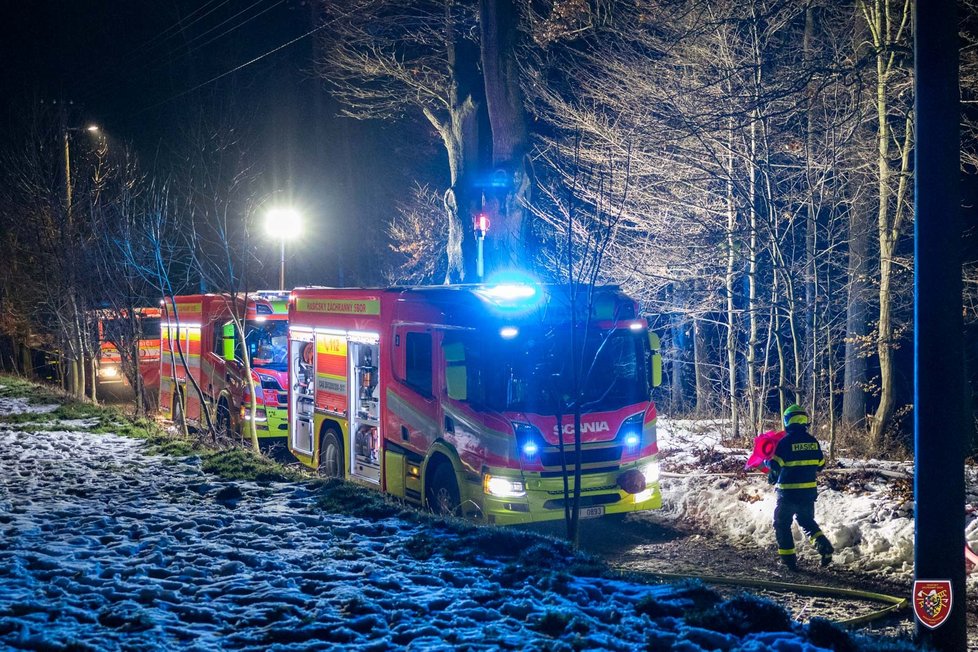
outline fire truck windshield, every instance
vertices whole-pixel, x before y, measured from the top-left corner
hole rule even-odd
[[[573,364],[574,359],[579,360],[578,379],[581,408],[587,411],[609,411],[648,400],[650,391],[648,377],[648,341],[645,333],[622,329],[577,331],[576,348],[584,354],[574,356],[570,329],[556,329],[551,331],[532,333],[525,330],[511,340],[471,335],[461,336],[465,349],[468,402],[498,411],[516,411],[546,414],[564,413],[575,398]]]
[[[246,340],[250,357],[250,364],[254,367],[259,367],[277,371],[286,371],[287,365],[288,323],[284,320],[276,320],[278,321],[248,322]]]

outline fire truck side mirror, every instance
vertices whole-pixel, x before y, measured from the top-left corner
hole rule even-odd
[[[660,337],[655,333],[649,330],[648,335],[650,346],[652,352],[651,359],[651,379],[652,387],[657,387],[661,385],[662,381],[662,359],[660,351],[661,346]]]
[[[467,371],[465,363],[465,350],[462,342],[443,342],[442,347],[446,366],[445,375],[446,388],[449,398],[462,401],[467,400]]]

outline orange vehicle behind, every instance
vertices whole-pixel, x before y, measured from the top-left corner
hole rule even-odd
[[[135,338],[137,349],[138,372],[142,376],[144,385],[155,392],[159,382],[161,309],[154,307],[141,307],[134,311],[135,322],[131,322],[128,312],[108,309],[99,310],[95,312],[99,347],[96,366],[96,379],[100,386],[132,386],[123,369],[122,356],[117,346]]]

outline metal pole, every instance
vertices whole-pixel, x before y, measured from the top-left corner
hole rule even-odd
[[[477,245],[477,277],[480,282],[482,281],[484,274],[484,256],[483,258],[484,250],[483,246],[484,240],[484,236],[478,234],[481,233],[477,231],[477,235],[476,239]]]
[[[285,239],[283,236],[281,239],[281,246],[280,269],[280,290],[284,291],[285,287]]]
[[[947,652],[967,649],[964,538],[964,441],[971,430],[966,407],[966,385],[963,363],[962,274],[962,226],[959,189],[960,157],[957,10],[955,0],[932,0],[914,3],[915,49],[915,270],[914,345],[915,390],[914,405],[915,457],[915,581],[914,596],[919,643]],[[929,594],[930,600],[917,602]]]
[[[64,131],[64,155],[65,163],[66,185],[66,207],[67,221],[71,223],[72,197],[72,189],[70,167],[69,131],[67,126]]]

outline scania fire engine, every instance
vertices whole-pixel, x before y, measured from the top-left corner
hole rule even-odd
[[[564,482],[573,490],[576,459],[574,405],[580,414],[581,518],[661,507],[656,436],[656,410],[649,394],[662,375],[657,339],[639,313],[637,304],[614,287],[587,288],[514,284],[510,285],[374,289],[299,288],[291,294],[289,316],[289,449],[302,463],[325,474],[355,481],[441,512],[450,512],[497,524],[514,524],[563,518],[568,499]]]
[[[261,447],[267,448],[276,443],[285,443],[287,435],[287,394],[285,390],[287,357],[287,314],[282,306],[277,312],[271,302],[262,298],[252,299],[215,294],[177,296],[164,301],[161,341],[160,378],[160,410],[175,421],[185,418],[194,426],[206,423],[205,409],[217,428],[229,433],[242,431],[241,424],[250,414],[250,394],[244,370],[244,356],[248,356],[256,391],[256,427]],[[232,318],[233,310],[244,317],[245,343],[243,348]],[[204,398],[203,404],[190,380],[196,381]]]

